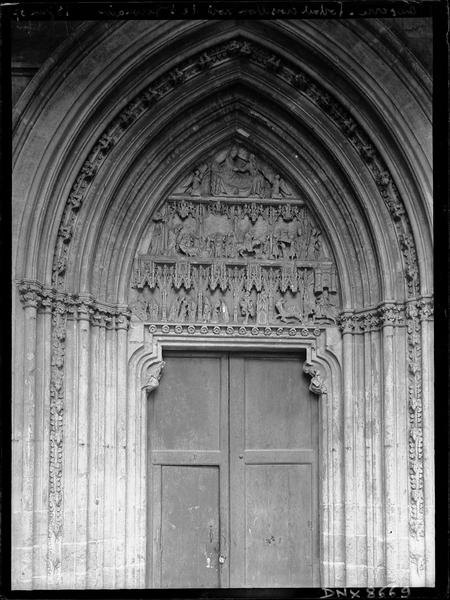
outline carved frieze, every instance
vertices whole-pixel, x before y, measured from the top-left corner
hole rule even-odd
[[[53,314],[57,310],[59,314],[63,310],[66,319],[88,320],[91,325],[106,327],[113,329],[128,329],[131,313],[127,306],[115,306],[99,302],[89,296],[83,296],[61,292],[53,288],[46,287],[36,281],[24,280],[18,283],[18,287],[20,298],[24,306],[32,306],[39,311],[49,311]],[[52,326],[57,326],[52,322]]]
[[[292,188],[274,171],[241,146],[235,145],[218,153],[194,170],[193,174],[184,180],[161,208],[153,215],[147,252],[136,257],[131,285],[130,306],[137,317],[146,322],[234,324],[263,326],[276,325],[303,325],[335,323],[338,313],[338,295],[336,270],[322,239],[321,232],[315,224],[303,202],[294,196]]]

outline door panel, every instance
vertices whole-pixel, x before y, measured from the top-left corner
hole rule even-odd
[[[220,446],[221,365],[221,357],[200,357],[168,355],[161,383],[161,390],[156,391],[154,403],[154,419],[158,426],[154,431],[153,450],[219,450]]]
[[[310,394],[298,358],[267,357],[245,358],[245,373],[244,377],[245,393],[245,449],[256,449],[281,448],[285,449],[310,448],[311,444],[311,404],[307,400]]]
[[[165,466],[162,469],[161,502],[162,511],[161,528],[161,557],[162,587],[219,587],[218,563],[219,537],[219,467]]]
[[[152,526],[149,548],[149,586],[166,588],[211,587],[310,587],[318,585],[317,468],[318,430],[318,402],[309,392],[300,357],[278,354],[176,353],[164,353],[166,365],[159,387],[149,402],[149,522]]]
[[[311,519],[311,492],[312,486],[311,465],[299,464],[283,465],[272,465],[250,465],[246,470],[246,537],[245,541],[246,555],[246,565],[245,582],[247,586],[256,587],[301,586],[311,579],[312,560]]]
[[[168,353],[163,356],[167,363],[160,385],[149,402],[149,449],[150,453],[148,522],[153,525],[148,551],[148,586],[153,587],[171,588],[208,587],[228,587],[228,564],[219,564],[219,554],[228,537],[228,358],[222,354]]]
[[[230,356],[230,467],[232,492],[230,525],[232,552],[230,559],[230,574],[232,587],[311,587],[317,585],[316,565],[318,561],[317,518],[316,512],[318,411],[317,400],[312,397],[298,357],[278,355]]]

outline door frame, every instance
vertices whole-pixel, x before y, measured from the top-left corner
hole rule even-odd
[[[341,392],[341,372],[338,359],[332,348],[340,336],[337,328],[324,328],[304,337],[266,338],[234,335],[227,337],[212,336],[207,333],[198,335],[178,334],[174,331],[153,332],[150,325],[138,324],[133,334],[134,342],[129,350],[128,373],[129,381],[135,384],[127,386],[132,397],[128,401],[140,404],[139,412],[141,416],[139,423],[141,429],[136,438],[140,440],[141,473],[142,484],[139,502],[144,509],[146,524],[149,510],[147,499],[147,405],[151,392],[158,384],[150,387],[146,386],[149,372],[163,362],[163,354],[166,350],[247,352],[248,351],[298,354],[304,359],[303,370],[311,379],[309,390],[319,396],[318,417],[319,428],[317,505],[318,511],[319,549],[318,586],[323,586],[331,579],[338,577],[333,562],[342,560],[344,550],[343,543],[343,479],[341,454],[343,449]],[[148,559],[148,546],[145,538],[142,549],[146,564]],[[149,575],[146,569],[146,584],[149,585]],[[159,376],[163,376],[163,369],[158,369]]]

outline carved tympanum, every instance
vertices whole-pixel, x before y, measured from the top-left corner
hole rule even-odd
[[[241,145],[236,144],[217,153],[194,169],[180,184],[158,211],[153,214],[147,251],[136,257],[129,303],[138,319],[148,322],[278,325],[334,323],[338,314],[336,271],[323,240],[320,229],[316,226],[302,200],[296,196],[291,186],[274,170]]]

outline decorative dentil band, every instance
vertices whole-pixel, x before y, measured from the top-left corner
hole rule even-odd
[[[52,283],[58,289],[63,289],[70,245],[77,215],[92,181],[111,150],[127,129],[153,105],[184,82],[220,64],[230,60],[248,61],[267,70],[274,76],[281,78],[325,112],[353,145],[373,177],[382,198],[393,220],[404,260],[408,297],[415,297],[419,292],[419,275],[417,255],[411,228],[401,197],[385,162],[361,126],[341,103],[318,83],[291,61],[244,39],[234,39],[181,61],[176,67],[157,78],[129,102],[127,106],[111,121],[93,147],[74,182],[65,207],[59,228],[53,263]],[[177,147],[173,155],[180,154]]]

